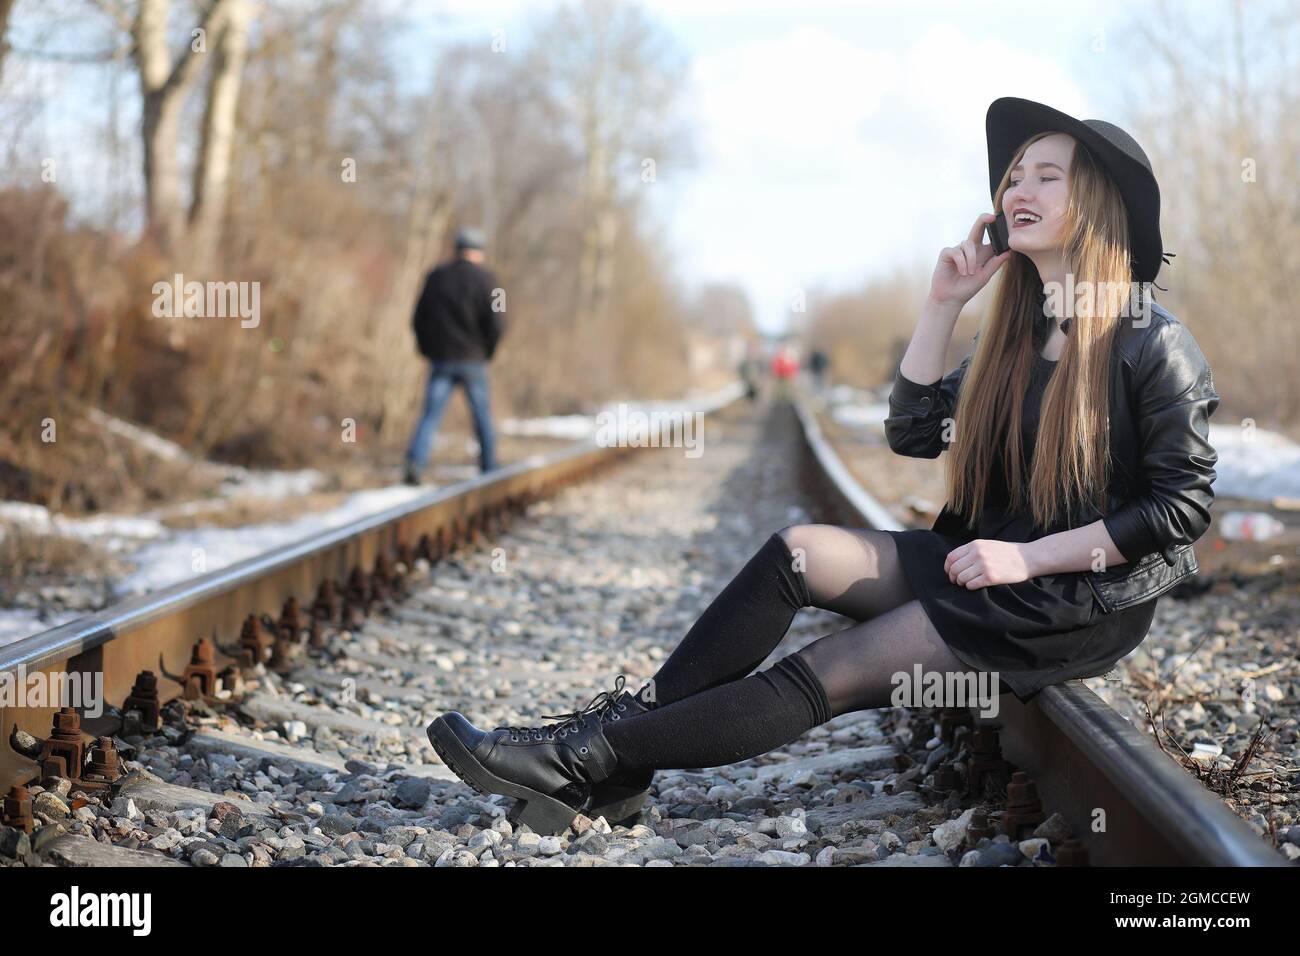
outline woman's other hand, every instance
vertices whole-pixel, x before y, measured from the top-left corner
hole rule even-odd
[[[956,548],[947,555],[944,568],[951,582],[971,590],[996,584],[1013,584],[1028,580],[1033,574],[1030,562],[1030,555],[1023,544],[992,539],[975,539]]]

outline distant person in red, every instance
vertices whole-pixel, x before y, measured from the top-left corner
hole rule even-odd
[[[799,363],[792,350],[787,347],[780,350],[774,355],[772,362],[772,375],[779,380],[788,380],[793,378],[798,371]]]
[[[790,397],[793,381],[799,370],[800,364],[794,349],[787,345],[777,350],[773,358],[771,370],[776,386],[776,392],[778,399],[786,399]]]

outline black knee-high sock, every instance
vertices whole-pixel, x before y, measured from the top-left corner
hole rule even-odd
[[[641,699],[651,707],[674,703],[699,692],[744,677],[769,655],[786,633],[797,611],[811,603],[803,573],[794,569],[795,558],[779,533],[773,533],[707,608],[641,693]],[[647,691],[653,686],[653,698]]]
[[[792,741],[831,718],[830,704],[823,686],[804,659],[796,652],[763,671],[699,693],[630,718],[608,723],[604,732],[618,759],[619,769],[681,769],[719,766],[755,757]]]

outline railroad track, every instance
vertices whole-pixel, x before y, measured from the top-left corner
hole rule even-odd
[[[776,406],[760,419],[731,395],[712,404],[704,455],[582,443],[416,499],[407,505],[0,648],[0,672],[103,676],[103,697],[115,706],[94,719],[48,706],[3,707],[0,779],[8,795],[0,859],[75,865],[507,865],[702,864],[951,865],[963,846],[976,847],[980,865],[1022,861],[1032,854],[1061,863],[1281,864],[1250,830],[1084,688],[1065,684],[1026,709],[1004,696],[997,735],[964,713],[899,709],[846,715],[765,758],[707,772],[666,772],[657,776],[654,805],[634,827],[580,818],[578,832],[558,838],[513,831],[506,800],[475,795],[438,762],[422,732],[432,715],[455,707],[482,723],[537,723],[541,714],[570,711],[624,673],[630,683],[648,677],[709,600],[772,529],[807,519],[881,526],[893,519],[848,478],[804,407]],[[779,653],[817,638],[841,620],[826,611],[805,611]],[[1010,819],[1017,839],[978,842]],[[1106,833],[1091,833],[1092,811],[1106,810]]]

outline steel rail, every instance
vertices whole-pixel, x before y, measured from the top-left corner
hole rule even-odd
[[[1012,693],[999,696],[999,717],[976,721],[997,725],[1003,757],[1032,776],[1047,812],[1060,812],[1087,846],[1092,865],[1287,866],[1287,861],[1265,844],[1252,829],[1157,746],[1150,737],[1124,719],[1078,679],[1047,687],[1031,702],[1023,705]],[[814,480],[824,487],[835,516],[855,526],[897,530],[904,527],[856,481],[825,438],[806,395],[793,402],[804,440],[805,464]]]
[[[511,465],[413,498],[402,504],[222,568],[123,601],[73,621],[0,647],[0,679],[8,673],[12,687],[34,674],[102,675],[104,701],[117,704],[124,700],[141,670],[178,673],[184,669],[199,638],[215,635],[223,645],[233,645],[248,614],[277,613],[289,596],[307,604],[325,579],[343,580],[352,568],[369,569],[380,554],[393,558],[399,545],[414,546],[424,535],[436,542],[439,556],[459,540],[477,540],[484,527],[614,462],[640,446],[622,441],[609,442],[598,429],[593,435],[546,454],[531,456]],[[0,792],[32,778],[36,765],[7,745],[14,727],[40,738],[48,737],[57,706],[9,706],[0,699]],[[716,413],[743,396],[743,386],[735,383],[703,397],[673,404],[667,414]],[[180,686],[159,677],[164,702],[180,694]],[[112,729],[83,720],[83,730],[94,736]]]

